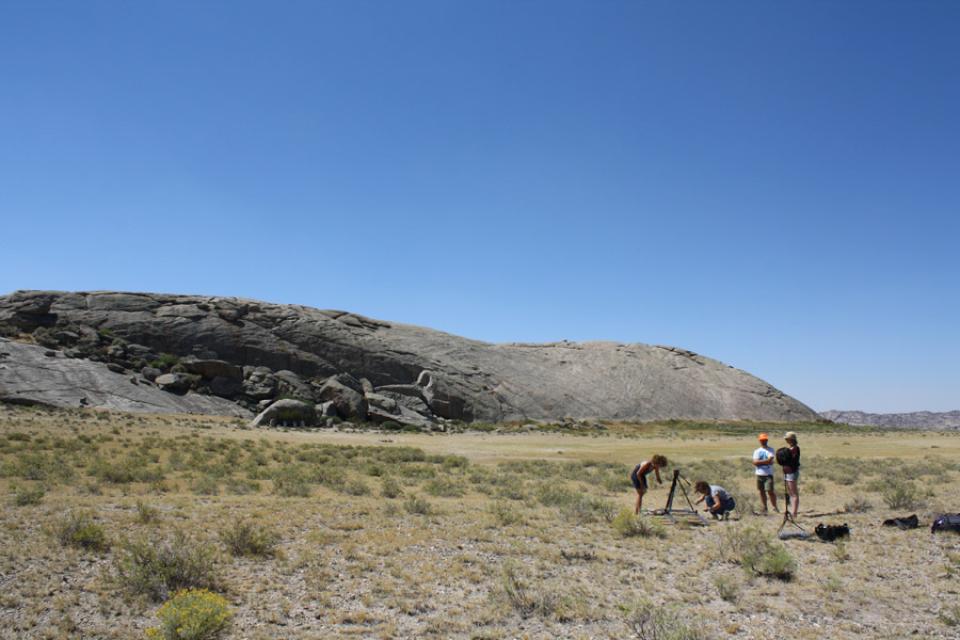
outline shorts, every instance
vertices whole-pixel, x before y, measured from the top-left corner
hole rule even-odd
[[[727,499],[721,502],[721,508],[713,513],[717,516],[721,516],[730,511],[734,510],[736,506],[735,500],[732,496],[728,496]],[[708,507],[712,509],[716,502],[713,496],[709,495],[705,497],[705,502]]]
[[[640,475],[637,473],[641,465],[637,465],[630,474],[630,478],[635,489],[639,491],[642,488],[645,492],[648,488],[647,480],[645,475]]]
[[[756,478],[757,486],[758,490],[763,491],[773,492],[775,489],[775,484],[774,477],[771,473],[771,475],[757,475]]]
[[[793,473],[788,473],[784,474],[785,481],[789,481],[796,482],[799,480],[799,475],[801,474],[797,471]]]

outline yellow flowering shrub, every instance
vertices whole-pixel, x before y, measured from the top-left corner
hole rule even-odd
[[[160,607],[158,614],[161,626],[148,629],[147,637],[152,640],[210,640],[217,637],[229,626],[232,616],[226,599],[219,595],[205,589],[186,589],[178,592]]]

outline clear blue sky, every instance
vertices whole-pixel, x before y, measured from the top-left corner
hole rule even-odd
[[[405,2],[60,2],[0,1],[0,211],[2,238],[0,293],[22,288],[135,290],[232,295],[342,309],[492,341],[608,340],[681,345],[755,373],[814,407],[888,411],[960,409],[960,2],[574,2],[509,0]]]

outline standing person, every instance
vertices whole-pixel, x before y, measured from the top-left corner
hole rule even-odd
[[[734,498],[722,487],[718,485],[711,485],[704,481],[698,481],[694,487],[696,492],[700,493],[701,497],[696,501],[696,505],[705,500],[707,506],[706,511],[710,512],[716,519],[721,519],[725,518],[726,514],[733,510],[736,505]]]
[[[798,486],[800,471],[800,449],[797,442],[797,434],[793,431],[785,433],[785,440],[789,446],[788,450],[788,454],[782,464],[784,474],[784,478],[790,503],[784,508],[792,511],[792,516],[795,520],[798,512],[799,499]]]
[[[775,511],[779,513],[777,505],[774,482],[774,470],[775,454],[774,449],[768,446],[768,436],[765,432],[758,436],[760,446],[753,454],[753,464],[755,468],[756,481],[762,505],[762,514],[767,516],[768,510],[767,498]]]
[[[656,477],[658,484],[662,484],[662,480],[660,476],[659,470],[668,465],[667,459],[662,455],[653,455],[651,460],[642,462],[634,467],[630,475],[630,479],[637,493],[635,508],[635,515],[639,515],[642,505],[643,497],[648,489],[647,476],[652,470]]]

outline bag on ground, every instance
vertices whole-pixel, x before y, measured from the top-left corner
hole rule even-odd
[[[918,516],[915,514],[908,516],[888,519],[882,522],[884,526],[895,526],[902,530],[913,529],[918,528],[919,524]]]
[[[850,533],[849,527],[846,523],[842,525],[826,525],[821,523],[816,526],[814,531],[818,538],[824,541],[831,542],[839,538],[848,537]]]
[[[931,533],[935,533],[949,531],[960,533],[960,514],[943,514],[936,517],[931,527]]]

